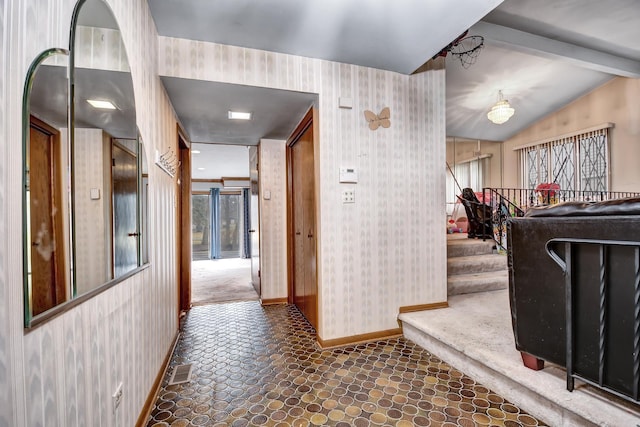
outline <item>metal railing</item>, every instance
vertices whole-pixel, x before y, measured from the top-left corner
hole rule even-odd
[[[565,278],[566,322],[565,328],[566,338],[566,372],[567,390],[574,391],[574,379],[576,378],[614,394],[619,397],[637,403],[640,398],[640,242],[613,240],[554,238],[546,243],[546,252],[562,270]],[[580,271],[580,266],[573,258],[574,247],[579,245],[592,245],[598,247],[599,261],[599,312],[592,315],[598,315],[597,364],[597,379],[583,372],[577,372],[575,363],[578,359],[583,361],[588,355],[576,352],[576,329],[583,327],[575,322],[578,310],[591,310],[591,307],[576,306],[576,271]],[[631,368],[620,378],[607,378],[608,367],[615,361],[610,360],[610,352],[620,352],[621,345],[618,341],[611,346],[610,331],[615,328],[631,328],[627,324],[609,324],[610,299],[614,286],[625,290],[624,294],[634,301],[627,306],[616,306],[615,311],[628,310],[627,316],[634,320],[631,326],[633,342],[629,346],[634,351],[628,356],[632,359]],[[609,277],[610,262],[607,262],[609,250],[615,247],[627,247],[633,250],[633,265],[626,267],[632,270],[631,283],[615,283]],[[559,254],[552,246],[558,243],[564,255]],[[620,354],[616,361],[620,362]]]
[[[492,219],[494,231],[494,240],[502,249],[506,251],[506,218],[523,216],[527,209],[536,206],[542,206],[571,201],[596,202],[631,197],[640,197],[640,192],[615,192],[593,191],[559,190],[544,190],[513,188],[488,188],[483,188],[483,202],[488,206],[484,209],[491,211],[485,214],[492,214]]]

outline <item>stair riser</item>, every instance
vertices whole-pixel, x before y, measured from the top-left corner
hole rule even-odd
[[[498,256],[490,260],[489,260],[478,257],[478,260],[473,260],[466,259],[463,261],[453,258],[448,260],[447,265],[447,272],[449,276],[473,273],[478,273],[504,270],[507,268],[506,257]]]
[[[473,281],[475,280],[463,281],[448,281],[448,295],[455,295],[479,292],[499,290],[508,288],[508,278],[497,278],[493,280],[481,280]]]
[[[494,249],[493,250],[493,245],[489,243],[490,244],[482,244],[464,245],[460,244],[452,245],[448,245],[447,250],[447,257],[450,258],[465,256],[492,254]]]

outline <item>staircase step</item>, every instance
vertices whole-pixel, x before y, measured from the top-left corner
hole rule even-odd
[[[491,240],[471,239],[465,238],[467,239],[462,239],[448,240],[447,245],[447,257],[457,257],[475,255],[492,254],[496,243]]]
[[[534,371],[524,367],[520,355],[516,350],[514,342],[508,292],[503,290],[454,296],[448,299],[449,308],[399,314],[404,336],[450,365],[464,372],[480,384],[492,390],[523,410],[553,426],[637,426],[640,415],[638,405],[622,401],[583,383],[570,392],[566,390],[565,372],[557,365],[549,364],[541,371]],[[512,422],[505,419],[503,425],[518,425],[518,421]]]
[[[508,274],[508,270],[495,271],[480,273],[473,273],[449,276],[448,281],[448,296],[478,292],[499,290],[508,288],[509,279]]]
[[[492,271],[507,270],[507,258],[505,255],[497,254],[488,254],[486,255],[480,255],[468,256],[449,258],[447,261],[447,269],[448,277],[455,275],[464,275],[472,273],[479,273]]]

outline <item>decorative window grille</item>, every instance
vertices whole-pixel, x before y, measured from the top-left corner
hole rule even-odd
[[[608,191],[609,185],[609,143],[608,130],[613,125],[607,124],[606,126],[576,134],[561,137],[517,148],[521,169],[521,181],[528,188],[533,188],[542,183],[556,183],[560,185],[561,190],[574,191]]]

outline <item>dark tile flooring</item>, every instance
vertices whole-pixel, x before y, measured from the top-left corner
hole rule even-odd
[[[182,332],[158,397],[148,422],[148,426],[245,426],[249,425],[288,426],[330,425],[337,426],[471,426],[490,425],[510,427],[545,425],[498,395],[404,338],[392,339],[323,351],[316,346],[314,330],[295,307],[282,305],[264,307],[254,301],[193,307],[182,323]],[[173,366],[193,363],[193,374],[190,382],[177,385],[167,385]]]

